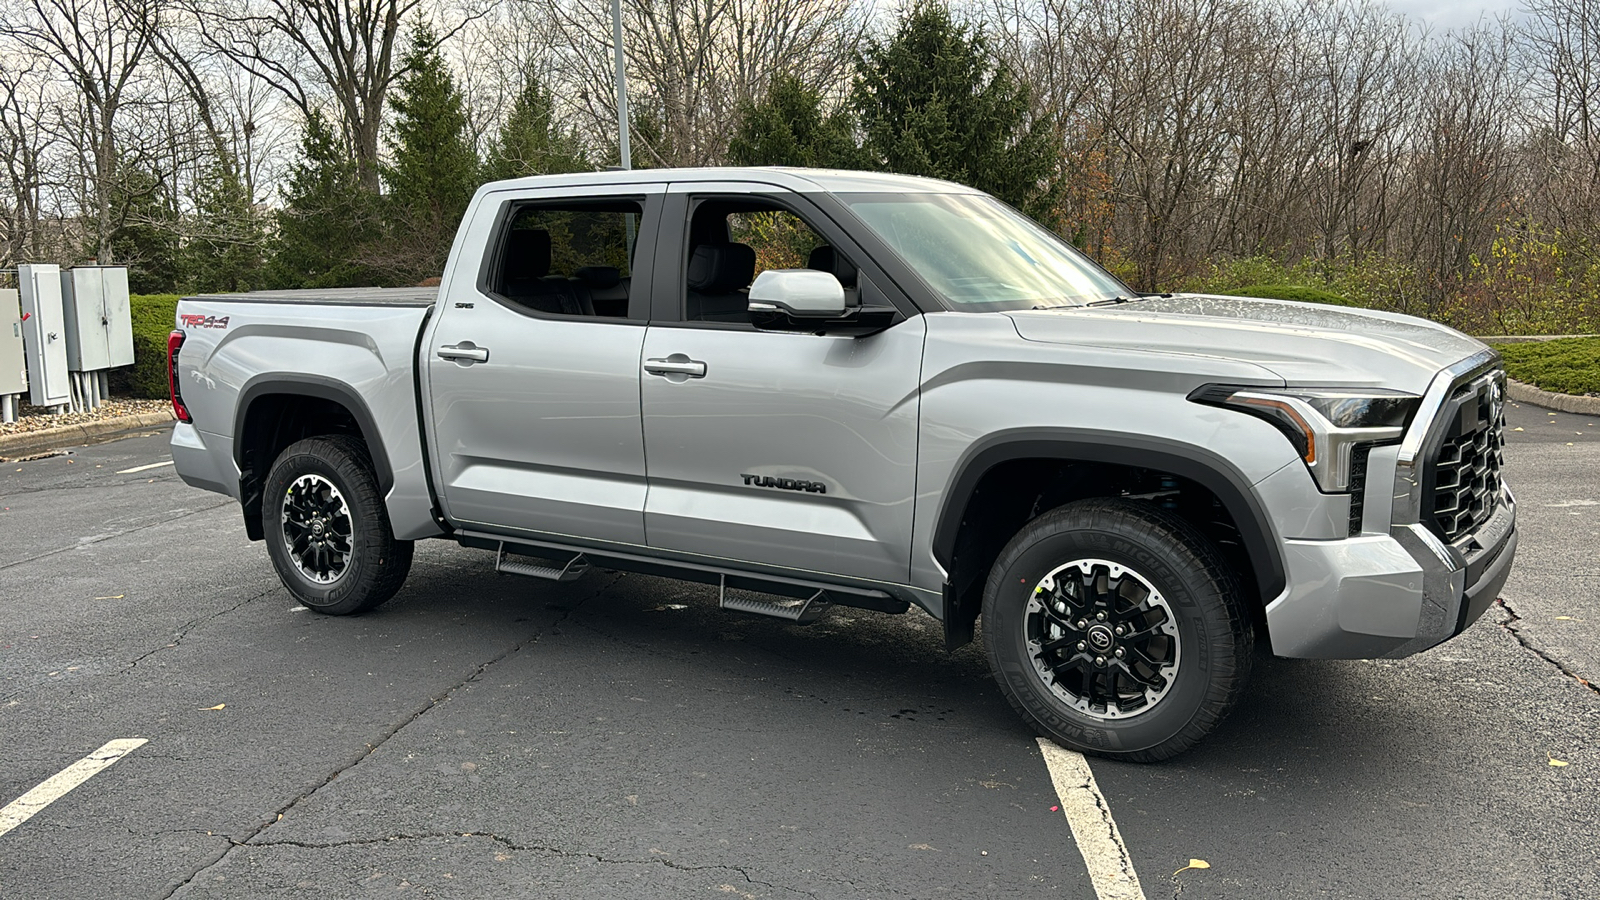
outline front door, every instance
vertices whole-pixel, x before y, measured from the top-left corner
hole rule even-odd
[[[797,197],[771,192],[710,196],[675,194],[662,221],[680,225],[681,243],[664,224],[660,264],[674,273],[675,304],[661,303],[645,338],[642,395],[649,484],[644,523],[650,546],[734,561],[890,583],[906,583],[912,522],[923,320],[913,315],[881,333],[865,338],[762,332],[751,327],[744,311],[748,285],[760,269],[812,267],[835,272],[852,296],[882,297],[871,272],[847,261],[843,235],[811,227],[818,218]]]
[[[639,392],[639,368],[649,301],[649,278],[633,278],[635,267],[648,273],[662,186],[632,186],[614,196],[571,189],[488,195],[462,245],[489,247],[480,278],[452,277],[437,309],[440,317],[423,346],[436,480],[447,517],[458,526],[498,533],[643,545],[643,509],[646,486]],[[462,259],[456,265],[478,268],[480,261]]]

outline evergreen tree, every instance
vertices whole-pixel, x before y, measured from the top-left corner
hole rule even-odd
[[[389,142],[392,160],[381,172],[388,191],[384,202],[392,253],[384,264],[400,278],[413,282],[442,272],[453,236],[479,182],[480,163],[467,131],[463,102],[442,57],[437,37],[426,23],[412,29],[409,48],[402,62],[405,73],[391,102],[396,114]]]
[[[251,196],[234,168],[218,164],[211,167],[196,187],[193,235],[183,249],[181,259],[185,282],[189,289],[201,292],[233,292],[250,290],[259,280],[261,264],[262,226]]]
[[[855,166],[857,153],[846,112],[839,111],[825,118],[821,112],[821,94],[808,88],[797,78],[785,75],[775,78],[763,102],[745,104],[741,110],[740,123],[729,145],[728,158],[732,165],[780,165],[849,168]]]
[[[115,229],[111,240],[112,258],[101,263],[127,265],[130,291],[134,293],[170,293],[177,290],[179,278],[177,224],[178,216],[175,200],[160,178],[144,169],[125,169],[118,178],[113,199],[113,207],[121,224]],[[93,256],[92,248],[86,255]]]
[[[302,139],[302,159],[292,170],[283,194],[284,208],[276,213],[276,232],[264,278],[267,286],[282,288],[363,286],[377,283],[369,270],[359,262],[375,237],[374,196],[362,185],[356,160],[325,118],[314,110],[305,123]]]
[[[872,168],[947,179],[983,189],[1051,225],[1060,189],[1054,127],[1049,123],[1031,119],[1029,91],[1004,64],[992,56],[983,30],[955,22],[949,9],[935,0],[923,0],[905,12],[888,42],[869,41],[859,59],[851,97],[863,134],[864,162]]]
[[[484,171],[486,180],[502,180],[532,175],[587,171],[592,168],[585,156],[574,133],[561,127],[553,120],[553,97],[535,75],[530,74],[489,152]]]

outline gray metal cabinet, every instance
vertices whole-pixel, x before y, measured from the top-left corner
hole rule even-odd
[[[66,344],[69,369],[75,371],[94,371],[134,364],[130,307],[126,267],[81,266],[60,273],[66,328]]]
[[[22,394],[27,388],[27,376],[22,333],[22,324],[18,289],[0,289],[0,395]]]
[[[24,339],[29,348],[27,354],[30,403],[39,406],[55,406],[68,404],[71,400],[66,337],[66,327],[61,294],[59,267],[53,264],[31,264],[17,267],[24,321]]]

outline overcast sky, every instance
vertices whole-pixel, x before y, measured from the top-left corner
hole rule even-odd
[[[1448,0],[1387,0],[1388,6],[1417,20],[1427,23],[1437,30],[1471,24],[1481,16],[1492,17],[1502,13],[1518,14],[1519,0],[1465,0],[1459,3]]]

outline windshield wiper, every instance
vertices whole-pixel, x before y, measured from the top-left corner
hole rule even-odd
[[[1118,305],[1123,303],[1132,302],[1132,298],[1125,297],[1120,295],[1105,299],[1091,302],[1084,305],[1091,307],[1095,307],[1113,305]]]

